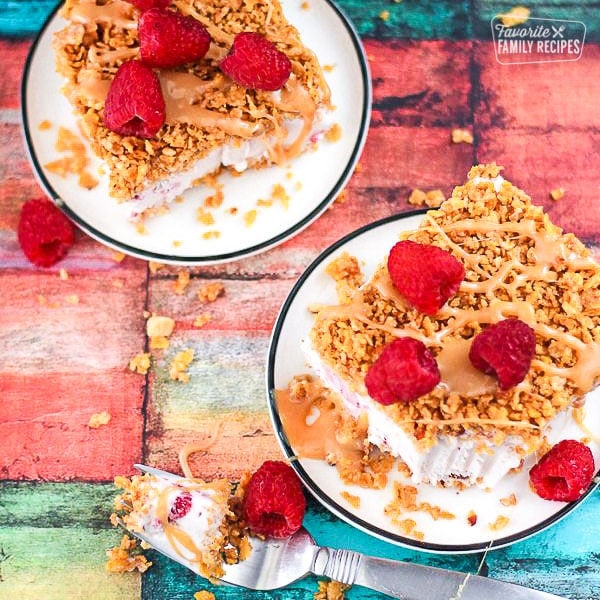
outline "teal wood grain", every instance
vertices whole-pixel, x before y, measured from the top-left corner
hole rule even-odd
[[[473,0],[472,4],[473,26],[473,34],[476,39],[492,39],[490,21],[494,16],[509,11],[514,5],[524,5],[530,9],[532,18],[539,18],[578,21],[583,22],[586,28],[586,42],[600,42],[600,4],[595,0],[586,0],[579,2],[565,2],[561,0],[539,0],[520,3],[512,0]]]
[[[405,0],[398,2],[391,0],[371,0],[366,3],[362,0],[339,0],[337,3],[355,25],[360,35],[380,39],[399,38],[422,39],[463,39],[468,38],[487,39],[491,37],[490,20],[494,15],[507,11],[519,2],[508,0]],[[25,37],[35,35],[51,12],[58,4],[57,0],[0,0],[0,36],[12,36]],[[600,41],[599,3],[595,0],[570,1],[554,0],[532,0],[525,3],[532,11],[532,17],[579,20],[586,24],[588,41]]]
[[[0,3],[0,36],[12,36],[23,37],[35,35],[39,30],[51,12],[58,4],[58,0],[2,0]]]
[[[3,589],[20,589],[26,573],[32,589],[45,590],[44,581],[52,571],[44,565],[52,560],[61,574],[69,563],[68,553],[74,551],[87,557],[72,558],[82,582],[88,577],[103,581],[104,551],[120,539],[121,531],[111,529],[108,519],[116,489],[111,484],[2,482],[0,486],[0,546],[7,557],[0,566],[5,581],[0,583],[0,598]],[[596,490],[578,507],[558,524],[535,536],[504,549],[491,551],[484,557],[483,572],[489,571],[489,575],[565,596],[573,600],[597,600],[600,595],[600,492]],[[419,552],[389,544],[359,531],[340,520],[310,499],[305,524],[320,545],[346,548],[372,555],[474,573],[478,571],[482,558],[482,553],[467,555],[443,555]],[[191,600],[195,591],[206,589],[217,592],[217,598],[230,600],[278,598],[282,600],[311,599],[317,585],[315,578],[310,577],[283,591],[264,593],[253,593],[235,588],[213,585],[153,551],[148,553],[155,564],[142,578],[142,599]],[[347,594],[350,600],[386,600],[384,595],[356,587]],[[116,597],[134,584],[128,578],[108,579]],[[22,554],[28,539],[35,545],[28,558]],[[53,585],[60,585],[53,574]]]

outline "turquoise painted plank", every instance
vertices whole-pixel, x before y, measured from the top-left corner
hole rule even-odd
[[[422,0],[418,2],[411,0],[372,0],[367,4],[362,0],[339,0],[338,4],[353,22],[362,36],[381,39],[396,38],[425,39],[489,39],[491,35],[489,22],[494,15],[507,10],[519,2],[511,0]],[[0,0],[0,36],[29,37],[35,35],[57,4],[57,0]],[[532,11],[532,16],[584,21],[587,28],[587,40],[600,41],[600,19],[598,15],[598,2],[594,0],[575,1],[547,0],[539,1],[531,0],[525,3]]]
[[[587,42],[600,42],[600,6],[597,0],[583,0],[579,2],[572,0],[568,2],[561,0],[541,0],[522,2],[515,0],[473,0],[473,34],[476,39],[492,39],[490,22],[494,16],[509,11],[513,6],[520,5],[527,6],[531,11],[530,17],[537,18],[577,21],[583,22],[586,28],[586,33],[585,37]]]
[[[486,560],[490,577],[499,577],[564,596],[572,600],[597,600],[600,596],[600,518],[600,487],[566,518],[544,532],[500,551],[490,553]]]
[[[35,35],[40,29],[50,14],[58,4],[58,0],[0,0],[0,36],[4,36],[27,37]]]
[[[9,524],[13,527],[48,527],[81,526],[97,529],[106,529],[111,527],[108,518],[112,510],[116,489],[112,483],[102,484],[60,483],[49,482],[43,483],[15,482],[0,482],[0,525]]]

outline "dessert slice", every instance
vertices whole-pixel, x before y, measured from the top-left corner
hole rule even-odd
[[[322,307],[304,344],[305,358],[325,385],[340,396],[344,410],[355,418],[368,417],[367,442],[401,459],[409,466],[414,482],[491,486],[543,444],[546,425],[596,386],[600,377],[600,268],[583,244],[572,234],[564,234],[526,194],[500,176],[500,166],[474,166],[465,185],[456,187],[451,197],[437,210],[427,212],[418,230],[402,235],[406,252],[394,248],[392,255],[344,304]],[[411,247],[428,249],[420,261],[410,258]],[[452,263],[459,263],[464,271],[455,269],[452,276]],[[439,262],[439,248],[448,259]],[[392,249],[381,248],[382,256]]]
[[[124,490],[115,500],[115,508],[119,512],[124,525],[132,532],[142,534],[155,549],[171,556],[179,556],[183,563],[208,578],[219,578],[223,573],[224,559],[235,562],[243,557],[249,546],[245,537],[240,537],[241,530],[231,504],[235,502],[230,483],[224,480],[207,483],[197,479],[181,479],[173,481],[153,475],[145,474],[129,478],[117,477],[115,483]],[[117,523],[115,514],[112,520]]]
[[[131,201],[133,216],[169,203],[204,176],[227,166],[238,172],[267,165],[285,163],[309,148],[328,127],[324,120],[331,107],[329,90],[316,56],[303,45],[297,30],[286,21],[278,0],[247,2],[184,0],[156,3],[169,6],[142,12],[126,0],[67,0],[60,14],[70,23],[54,37],[57,70],[66,80],[64,92],[80,117],[81,127],[96,154],[105,161],[109,175],[110,195],[120,201]],[[205,55],[188,61],[195,54],[188,49],[195,44]]]

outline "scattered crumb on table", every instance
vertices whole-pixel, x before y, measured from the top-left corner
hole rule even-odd
[[[88,427],[95,429],[108,424],[111,419],[111,415],[108,411],[103,411],[103,412],[92,414],[88,422]]]

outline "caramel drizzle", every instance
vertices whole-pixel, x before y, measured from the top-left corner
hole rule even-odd
[[[592,388],[600,375],[600,342],[585,343],[573,335],[537,321],[534,307],[522,300],[500,300],[494,296],[494,291],[502,287],[514,293],[523,282],[530,280],[555,281],[557,276],[551,269],[560,263],[573,270],[596,269],[597,265],[591,257],[582,258],[569,252],[560,236],[553,236],[541,231],[537,231],[534,222],[512,223],[498,223],[466,219],[441,227],[428,216],[428,224],[435,224],[434,230],[442,235],[449,246],[475,266],[479,256],[469,254],[448,238],[447,231],[468,231],[472,233],[487,233],[493,231],[517,234],[521,237],[531,238],[534,243],[533,251],[536,258],[535,265],[525,265],[513,256],[497,273],[491,276],[481,268],[475,269],[485,276],[484,280],[476,282],[462,282],[460,291],[485,294],[490,300],[487,307],[479,309],[460,309],[446,305],[434,316],[443,326],[428,336],[412,327],[393,327],[370,320],[365,314],[364,291],[357,293],[351,304],[334,307],[327,307],[319,313],[318,318],[354,318],[373,328],[385,331],[396,337],[411,336],[426,343],[444,347],[444,339],[470,323],[494,323],[506,317],[517,317],[532,327],[537,334],[547,339],[555,339],[573,350],[577,356],[577,363],[570,367],[559,367],[534,358],[532,366],[543,372],[572,380],[583,393]],[[403,307],[404,302],[391,283],[386,271],[380,269],[373,280],[373,286],[385,297],[391,298]],[[512,283],[505,283],[504,279],[514,272]],[[360,389],[363,384],[355,382]]]
[[[217,128],[230,135],[249,139],[261,134],[265,130],[260,124],[233,117],[228,114],[204,108],[197,104],[203,92],[209,89],[225,89],[231,84],[223,75],[218,75],[210,82],[205,81],[193,74],[161,70],[158,74],[165,102],[167,124],[186,123],[208,128]],[[301,130],[294,140],[286,145],[287,131],[272,117],[261,115],[274,123],[275,139],[265,140],[271,162],[282,165],[301,153],[312,130],[317,108],[309,93],[293,75],[279,94],[271,94],[271,100],[278,111],[299,115],[303,122]],[[124,0],[115,0],[99,7],[94,0],[81,0],[79,4],[67,7],[64,14],[74,22],[85,24],[107,23],[125,28],[137,28],[133,6]],[[210,19],[200,14],[186,2],[173,2],[183,14],[192,16],[205,26],[213,40],[207,55],[212,61],[221,59],[233,42],[233,35],[227,34],[215,27]],[[79,89],[73,91],[73,96],[89,100],[91,104],[104,105],[110,81],[102,79],[101,73],[91,68],[81,70],[78,76]],[[137,55],[139,49],[130,47],[110,50],[90,49],[87,59],[93,64],[107,65],[133,58]],[[323,78],[321,82],[325,100],[329,104],[330,91]],[[273,7],[271,6],[266,19],[271,19]]]
[[[170,487],[167,487],[160,491],[157,501],[156,515],[162,526],[167,540],[174,551],[186,560],[196,563],[202,567],[205,562],[202,550],[195,542],[191,535],[178,526],[172,524],[169,520],[169,497]],[[205,489],[204,483],[190,484],[188,483],[185,489],[192,491]],[[183,550],[187,550],[190,555],[186,555]]]
[[[77,4],[68,3],[64,11],[65,17],[76,23],[87,25],[99,23],[107,24],[127,29],[137,29],[137,13],[132,4],[124,0],[114,0],[103,5],[97,5],[96,0],[80,0]]]

